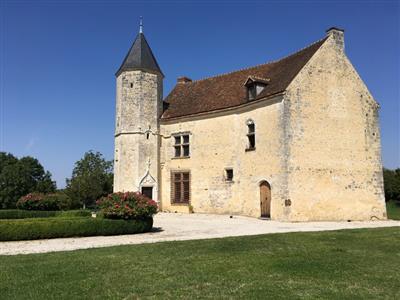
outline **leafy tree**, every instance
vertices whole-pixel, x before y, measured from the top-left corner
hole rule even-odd
[[[112,192],[113,186],[113,163],[104,159],[103,155],[99,152],[90,151],[85,153],[83,158],[75,163],[75,166],[73,170],[71,179],[67,179],[67,183],[66,192],[73,201],[78,201],[85,208],[88,206],[94,206],[96,200]]]
[[[393,170],[385,169],[384,167],[383,173],[384,181],[384,185],[385,195],[386,201],[394,200],[396,201],[400,201],[400,168]]]
[[[50,172],[46,172],[38,160],[32,157],[24,157],[20,159],[17,158],[10,153],[0,152],[0,208],[15,208],[16,203],[20,197],[32,192],[40,192],[45,193],[50,192],[54,192],[56,188],[55,182],[52,181]]]

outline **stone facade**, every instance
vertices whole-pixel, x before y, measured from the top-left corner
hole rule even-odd
[[[373,98],[344,53],[343,32],[331,32],[329,37],[288,87],[285,97],[286,112],[285,116],[287,168],[287,197],[292,199],[292,205],[286,209],[285,219],[298,221],[317,220],[355,220],[386,219],[386,211],[384,198],[380,144],[380,132],[378,122],[378,105]]]
[[[378,105],[345,55],[343,32],[339,30],[330,30],[327,38],[282,93],[234,107],[200,114],[169,119],[162,119],[162,75],[141,70],[122,72],[117,78],[117,89],[114,191],[140,191],[143,186],[153,186],[153,199],[157,200],[162,211],[228,214],[234,214],[260,217],[260,183],[268,181],[271,191],[270,219],[287,221],[387,219],[384,199],[378,113]],[[171,200],[171,174],[175,171],[190,171],[190,203],[173,204]],[[174,134],[190,133],[190,157],[174,158]],[[249,121],[255,125],[256,147],[253,151],[245,151],[248,143],[247,133]],[[226,180],[226,169],[233,169],[233,181]]]
[[[159,122],[162,111],[162,78],[160,75],[147,72],[141,70],[122,72],[117,78],[116,109],[115,148],[114,173],[114,191],[141,191],[143,187],[153,187],[153,199],[158,200],[159,155],[160,148],[159,141]]]

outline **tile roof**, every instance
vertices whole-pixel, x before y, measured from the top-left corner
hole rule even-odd
[[[162,115],[162,119],[169,119],[228,108],[238,106],[249,102],[244,84],[249,77],[270,79],[267,85],[255,100],[263,98],[285,91],[289,84],[325,41],[325,38],[291,55],[279,60],[249,68],[200,80],[182,83],[177,83],[175,87],[165,99],[165,105],[166,109]]]

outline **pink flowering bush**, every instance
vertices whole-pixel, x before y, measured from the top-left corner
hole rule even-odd
[[[53,211],[60,210],[60,203],[59,199],[52,194],[50,194],[46,195],[42,193],[30,193],[25,196],[21,197],[16,204],[16,205],[18,209],[27,210]]]
[[[138,192],[119,192],[117,193],[112,193],[105,197],[100,198],[96,203],[100,208],[105,218],[114,219],[142,219],[149,218],[156,214],[158,209],[156,201],[150,199]]]

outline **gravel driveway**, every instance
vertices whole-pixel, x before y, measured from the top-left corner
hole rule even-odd
[[[166,213],[160,213],[155,216],[154,223],[154,231],[149,233],[129,235],[68,238],[28,241],[6,242],[0,242],[0,255],[9,255],[50,252],[57,251],[71,251],[71,250],[134,244],[150,243],[167,241],[188,240],[218,238],[233,236],[239,236],[289,232],[312,231],[319,231],[360,228],[372,228],[400,226],[400,221],[376,221],[360,222],[356,221],[352,222],[318,222],[296,223],[288,223],[237,216],[231,218],[226,215],[192,214]]]

